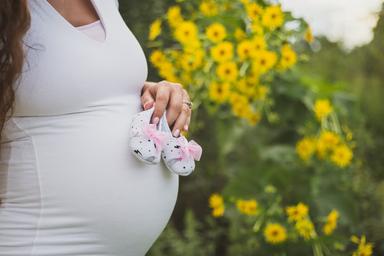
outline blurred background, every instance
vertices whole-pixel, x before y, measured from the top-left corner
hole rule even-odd
[[[360,255],[384,255],[384,109],[381,104],[384,94],[384,13],[382,0],[304,0],[261,1],[189,0],[182,1],[166,0],[119,0],[121,14],[145,51],[148,60],[150,81],[171,80],[182,83],[190,93],[194,102],[193,119],[187,136],[202,144],[203,156],[192,176],[180,177],[180,188],[176,207],[168,225],[147,255]],[[247,55],[254,45],[257,49],[254,54]],[[219,44],[225,41],[232,45]],[[235,69],[228,62],[235,63]]]

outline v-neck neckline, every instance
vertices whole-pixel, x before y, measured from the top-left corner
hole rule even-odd
[[[101,45],[105,45],[109,42],[110,38],[109,29],[108,24],[106,24],[104,16],[96,2],[98,1],[96,0],[90,0],[91,3],[98,15],[100,22],[104,28],[105,32],[105,37],[104,41],[99,41],[89,37],[89,36],[85,34],[76,27],[73,25],[58,12],[48,1],[49,0],[43,0],[44,3],[53,15],[53,16],[57,17],[58,21],[59,21],[70,30],[74,32],[76,34],[88,41],[90,41],[94,43],[95,44]],[[89,24],[84,24],[87,25]]]

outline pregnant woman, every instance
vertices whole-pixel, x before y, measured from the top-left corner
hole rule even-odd
[[[146,253],[165,227],[174,209],[178,191],[178,176],[169,171],[163,164],[149,165],[138,161],[129,150],[128,139],[129,124],[134,114],[156,105],[151,121],[156,124],[165,110],[168,122],[177,138],[181,130],[187,130],[191,114],[189,97],[179,84],[163,81],[157,83],[147,81],[147,63],[140,45],[121,17],[116,0],[0,0],[0,82],[1,136],[0,167],[0,256],[81,256],[142,256]]]

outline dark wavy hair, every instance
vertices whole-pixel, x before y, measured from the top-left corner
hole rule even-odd
[[[24,60],[23,42],[22,41],[24,35],[29,29],[31,21],[30,13],[28,9],[28,0],[0,0],[0,139],[1,141],[3,128],[8,116],[10,117],[13,113],[14,109],[15,94],[13,86],[20,75],[22,71]]]

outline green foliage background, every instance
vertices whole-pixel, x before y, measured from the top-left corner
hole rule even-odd
[[[348,53],[343,51],[338,44],[328,42],[325,38],[320,39],[321,49],[313,53],[308,62],[302,64],[293,71],[300,81],[290,81],[309,85],[311,90],[325,97],[333,97],[341,117],[351,128],[358,146],[355,153],[359,160],[352,173],[336,174],[328,170],[327,166],[315,169],[297,164],[295,152],[287,144],[295,143],[299,138],[298,130],[306,118],[311,115],[304,105],[300,88],[287,82],[286,90],[276,95],[276,112],[283,113],[278,127],[270,127],[266,125],[245,129],[238,127],[236,123],[226,119],[213,120],[204,110],[194,114],[204,129],[194,129],[193,136],[204,148],[204,160],[199,167],[199,174],[180,179],[180,190],[176,207],[168,226],[151,250],[148,255],[311,255],[311,250],[302,246],[289,244],[277,252],[264,246],[264,251],[256,251],[260,247],[246,228],[243,220],[227,219],[215,220],[209,218],[210,210],[207,205],[207,199],[212,192],[221,191],[227,196],[257,196],[263,193],[265,186],[273,184],[282,196],[284,204],[293,204],[299,201],[307,202],[314,215],[326,215],[333,207],[340,211],[340,225],[338,232],[347,236],[353,234],[366,234],[369,240],[375,243],[375,255],[384,255],[384,129],[382,100],[384,96],[384,12],[375,30],[375,38],[370,44],[356,49]],[[148,0],[144,1],[132,0],[119,0],[121,14],[141,44],[148,57],[150,50],[146,47],[149,24],[175,2],[168,0]],[[150,65],[148,80],[155,81],[161,80]]]

